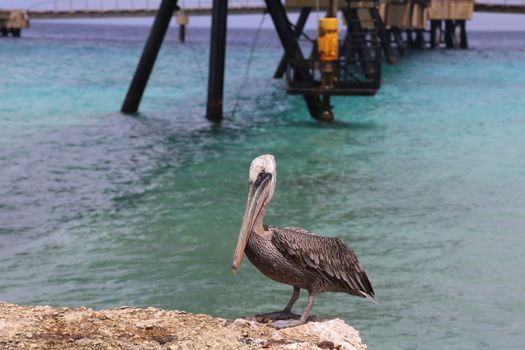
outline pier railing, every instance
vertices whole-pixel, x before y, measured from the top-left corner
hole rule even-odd
[[[99,12],[120,10],[123,11],[133,11],[158,10],[161,0],[49,0],[37,2],[27,9],[31,11],[49,11],[62,12],[67,11],[71,12],[86,11],[101,11]],[[187,0],[181,1],[177,4],[183,8],[202,9],[210,10],[212,7],[213,0]],[[262,8],[266,5],[263,0],[229,0],[228,5],[232,8],[249,8],[251,7]]]
[[[152,15],[158,8],[161,0],[44,0],[37,1],[26,9],[30,14],[32,18],[78,17],[142,16],[140,15]],[[475,0],[475,11],[486,12],[519,13],[525,13],[525,0]],[[265,8],[265,4],[263,0],[228,0],[228,6],[231,13],[249,13],[260,12]],[[206,14],[210,12],[212,7],[212,0],[179,0],[179,6],[191,14]]]
[[[48,0],[38,2],[27,8],[30,17],[34,19],[45,18],[73,18],[90,17],[94,18],[101,17],[129,17],[152,16],[158,10],[161,0]],[[265,8],[265,4],[263,0],[228,0],[229,13],[261,13]],[[209,14],[211,11],[213,0],[179,0],[178,5],[189,14]]]
[[[508,13],[525,13],[525,0],[476,0],[475,3],[474,10],[477,12],[485,12]]]
[[[516,6],[525,6],[525,0],[476,0],[475,3],[478,4],[497,5]]]

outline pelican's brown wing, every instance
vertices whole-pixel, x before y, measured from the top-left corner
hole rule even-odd
[[[329,283],[340,286],[350,293],[356,295],[366,297],[373,301],[374,293],[371,283],[368,277],[352,249],[340,239],[319,236],[302,229],[294,227],[288,227],[284,228],[269,226],[273,233],[271,241],[274,245],[284,256],[302,267],[317,273],[322,277],[324,283]]]

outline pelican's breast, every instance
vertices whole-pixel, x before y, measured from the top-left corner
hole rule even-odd
[[[300,288],[307,289],[311,283],[312,279],[309,274],[301,269],[292,262],[285,258],[276,248],[271,241],[272,233],[268,232],[264,234],[259,234],[253,231],[249,238],[245,251],[248,258],[253,265],[266,276],[278,282],[291,285]]]

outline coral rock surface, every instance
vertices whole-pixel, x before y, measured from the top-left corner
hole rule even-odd
[[[226,320],[205,315],[152,308],[142,309],[123,306],[119,308],[96,311],[88,308],[55,308],[48,306],[23,307],[11,304],[0,302],[0,349],[139,349],[267,349],[340,349],[363,350],[367,348],[361,341],[358,331],[340,319],[308,323],[297,327],[279,330],[251,319]]]

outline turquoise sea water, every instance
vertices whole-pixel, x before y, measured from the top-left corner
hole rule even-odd
[[[237,30],[229,32],[225,94],[225,121],[217,127],[204,120],[208,31],[189,28],[189,45],[176,44],[176,31],[170,32],[153,74],[138,117],[127,117],[117,113],[148,31],[143,27],[114,27],[35,23],[22,39],[0,39],[0,300],[23,304],[46,304],[103,308],[127,305],[173,308],[230,318],[283,308],[292,289],[265,278],[246,259],[237,275],[230,274],[231,257],[247,193],[247,169],[252,158],[263,153],[274,153],[278,164],[277,192],[267,214],[267,224],[298,226],[350,242],[373,281],[379,305],[342,294],[324,294],[317,299],[314,313],[322,317],[341,317],[359,329],[370,349],[522,349],[525,343],[525,252],[525,33],[471,33],[471,50],[413,52],[394,66],[384,66],[382,90],[374,97],[335,98],[336,122],[322,125],[310,119],[301,98],[285,96],[282,82],[270,79],[282,51],[270,30],[261,33],[249,74],[240,87],[255,31]],[[305,295],[295,309],[301,313]]]

